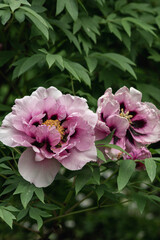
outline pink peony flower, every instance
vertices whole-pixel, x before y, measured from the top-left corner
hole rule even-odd
[[[87,162],[98,160],[96,159],[97,151],[94,143],[95,139],[94,129],[97,121],[97,115],[87,108],[88,106],[85,99],[75,96],[68,95],[63,95],[60,91],[53,87],[46,89],[40,86],[36,91],[31,94],[31,96],[26,96],[20,99],[15,100],[15,104],[12,108],[12,112],[7,115],[3,121],[2,125],[0,128],[0,141],[11,147],[22,146],[27,147],[20,157],[18,165],[19,171],[23,178],[39,187],[45,187],[52,183],[60,167],[60,162],[66,169],[75,170],[81,169]]]
[[[142,94],[137,90],[132,87],[129,89],[124,86],[118,90],[115,94],[112,94],[112,88],[107,89],[103,96],[100,97],[98,101],[98,107],[97,111],[98,117],[98,121],[96,127],[96,139],[99,140],[105,138],[114,128],[115,130],[111,144],[112,143],[118,145],[130,153],[133,147],[138,147],[155,142],[160,141],[160,112],[152,103],[141,102]],[[113,159],[117,159],[121,152],[117,150],[105,148],[107,156]]]
[[[141,148],[137,148],[131,149],[133,150],[129,153],[132,157],[132,158],[128,155],[126,154],[122,157],[125,159],[141,160],[148,158],[151,158],[152,157],[151,153],[148,149],[144,147],[139,147]],[[140,162],[136,162],[136,167],[138,170],[142,170],[145,169],[145,165],[144,164]]]

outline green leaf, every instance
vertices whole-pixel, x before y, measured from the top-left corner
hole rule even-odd
[[[146,203],[147,197],[141,193],[137,193],[139,194],[134,194],[133,199],[136,201],[137,205],[138,208],[141,214],[142,214],[146,205]]]
[[[125,187],[129,180],[135,170],[136,163],[132,160],[121,160],[120,163],[120,165],[118,177],[117,179],[118,189],[120,191]]]
[[[131,34],[131,27],[129,23],[124,19],[123,20],[122,18],[121,23],[124,29],[130,38]]]
[[[23,7],[25,6],[19,8],[23,9],[25,12],[31,13],[30,14],[32,15],[43,25],[47,28],[48,28],[48,24],[46,20],[42,17],[40,16],[42,15],[37,14],[35,11],[28,7]]]
[[[21,3],[21,1],[17,0],[11,0],[9,1],[9,5],[10,7],[12,12],[13,12],[20,7]]]
[[[78,17],[78,7],[77,0],[66,0],[66,8],[68,12],[74,21],[76,21]]]
[[[87,75],[87,70],[81,65],[78,63],[72,62],[68,60],[65,59],[64,62],[64,66],[75,78],[76,79],[80,81],[81,80],[85,82],[87,86],[88,84],[89,88],[91,85],[91,81],[88,74]]]
[[[103,153],[102,154],[102,150],[101,152],[97,147],[97,157],[104,162],[107,162],[105,157]]]
[[[156,24],[157,24],[159,29],[160,29],[160,15],[159,15],[155,18]]]
[[[38,197],[40,201],[44,203],[44,192],[42,188],[37,188],[35,187],[34,191],[37,196]]]
[[[98,202],[100,200],[104,193],[104,186],[102,185],[96,187],[96,193],[98,198]]]
[[[2,24],[5,25],[9,20],[11,16],[11,14],[10,10],[6,9],[8,10],[0,10],[0,15]]]
[[[147,158],[146,160],[145,158],[145,165],[147,173],[151,181],[152,183],[155,178],[156,174],[156,170],[157,166],[155,161],[151,158]]]
[[[111,141],[115,131],[115,128],[107,137],[101,140],[98,140],[95,142],[96,146],[109,144]]]
[[[48,27],[47,27],[38,20],[40,19],[38,19],[33,15],[29,12],[25,12],[25,14],[35,25],[47,40],[49,39],[49,34]]]
[[[16,11],[14,15],[16,19],[19,23],[22,23],[25,19],[25,12],[22,10],[20,9]]]
[[[110,32],[114,34],[120,41],[122,41],[122,37],[121,34],[116,25],[109,22],[108,25]]]
[[[5,208],[6,207],[0,206],[0,216],[12,229],[13,220],[17,218],[11,213],[7,210],[5,210]]]
[[[5,188],[0,195],[1,196],[2,196],[13,191],[14,189],[15,191],[16,186],[17,185],[14,184],[10,185],[6,187]]]
[[[38,229],[38,230],[42,227],[43,223],[43,221],[39,213],[39,209],[38,209],[31,207],[29,211],[29,216],[33,219],[37,221]]]
[[[0,9],[3,8],[9,7],[9,5],[7,4],[0,3]]]
[[[36,54],[32,55],[32,56],[25,59],[25,60],[20,67],[19,70],[18,76],[22,75],[24,73],[30,69],[35,65],[42,60],[44,56],[41,54]]]
[[[20,196],[21,202],[24,208],[28,207],[27,206],[27,205],[32,198],[34,191],[35,188],[34,185],[31,184],[27,182],[23,181],[19,183],[16,190],[13,194],[15,195],[16,194],[20,194]]]
[[[12,160],[13,158],[9,156],[5,156],[5,157],[0,158],[0,163],[3,163],[1,162]]]
[[[94,71],[98,63],[97,59],[92,57],[91,57],[87,56],[89,57],[85,57],[86,62],[90,72],[91,73]]]
[[[93,179],[95,180],[96,184],[100,184],[100,168],[98,167],[94,167],[93,170]]]
[[[64,9],[66,0],[59,0],[61,1],[57,0],[56,9],[56,15],[60,14]]]
[[[63,69],[64,67],[63,60],[62,56],[61,56],[57,54],[52,54],[48,53],[46,56],[46,60],[49,66],[49,69],[56,61]]]
[[[19,221],[24,218],[27,214],[29,210],[27,207],[26,209],[22,209],[18,214],[17,217],[17,221]]]
[[[91,168],[86,168],[84,169],[80,172],[76,178],[75,184],[75,188],[76,194],[77,195],[80,190],[84,187],[87,182],[88,182],[92,175],[92,173],[90,169]]]

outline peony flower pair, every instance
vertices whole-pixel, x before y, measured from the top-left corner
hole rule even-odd
[[[68,95],[63,95],[60,91],[53,87],[47,89],[40,87],[30,95],[16,100],[11,112],[4,119],[0,128],[0,140],[6,145],[11,147],[22,146],[27,147],[20,157],[18,164],[19,171],[23,178],[39,187],[45,187],[51,184],[60,168],[61,164],[66,168],[72,170],[79,170],[87,163],[91,161],[97,161],[97,153],[95,145],[95,140],[99,140],[104,138],[114,130],[114,134],[111,143],[115,144],[119,146],[132,154],[133,159],[149,156],[150,152],[145,148],[145,145],[160,140],[160,112],[153,104],[141,102],[141,93],[133,88],[129,89],[124,87],[119,90],[113,96],[111,88],[107,89],[105,93],[98,101],[98,105],[97,114],[92,112],[88,107],[85,99],[75,96]],[[122,156],[120,150],[104,148],[107,158],[116,159]]]
[[[111,143],[119,146],[125,150],[132,155],[133,159],[143,159],[151,156],[150,152],[144,147],[147,145],[156,142],[160,140],[160,112],[153,104],[145,102],[141,102],[142,94],[137,90],[132,87],[129,89],[124,86],[118,90],[115,94],[112,94],[112,88],[107,89],[103,96],[100,97],[98,101],[98,110],[97,108],[98,119],[96,127],[96,136],[97,140],[103,139],[105,137],[114,130],[114,134]],[[114,149],[105,148],[104,152],[108,158],[115,160],[121,157],[123,153],[118,150]],[[123,157],[126,158],[126,156]]]

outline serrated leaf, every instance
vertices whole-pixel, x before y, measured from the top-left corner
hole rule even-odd
[[[132,160],[121,160],[120,163],[118,178],[117,177],[118,190],[120,191],[125,187],[129,180],[135,170],[136,163]]]
[[[157,166],[155,161],[151,158],[146,158],[144,163],[145,163],[146,170],[149,177],[151,181],[152,183],[155,178],[156,174],[156,170]]]

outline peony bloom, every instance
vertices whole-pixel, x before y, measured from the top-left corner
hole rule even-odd
[[[104,138],[114,129],[115,129],[112,141],[111,143],[118,145],[124,149],[129,152],[132,151],[132,148],[143,146],[152,143],[156,142],[160,140],[160,112],[152,103],[141,102],[142,94],[137,90],[132,87],[129,89],[124,86],[118,90],[115,94],[112,94],[112,88],[107,89],[103,96],[100,97],[98,101],[98,107],[97,111],[98,117],[98,121],[96,127],[96,139],[99,140]],[[106,148],[105,151],[108,156],[113,159],[117,159],[121,152],[113,149]]]
[[[122,157],[125,159],[141,160],[148,158],[151,158],[152,157],[151,153],[148,149],[144,147],[141,147],[139,148],[132,149],[131,153],[130,151],[130,155],[132,156],[132,158],[128,155],[126,154]],[[145,169],[145,165],[144,164],[140,162],[136,162],[136,168],[140,170]]]
[[[79,170],[88,162],[97,160],[96,157],[97,153],[96,148],[94,143],[95,139],[94,129],[97,121],[97,115],[87,108],[88,106],[85,99],[67,94],[68,95],[63,95],[60,91],[53,87],[46,89],[40,86],[36,91],[31,94],[31,96],[26,96],[20,99],[15,100],[15,104],[12,108],[12,112],[5,117],[0,128],[0,140],[6,145],[11,147],[22,146],[27,147],[20,157],[18,165],[19,171],[23,178],[39,187],[45,187],[52,183],[60,167],[60,163],[66,168],[72,170]]]

